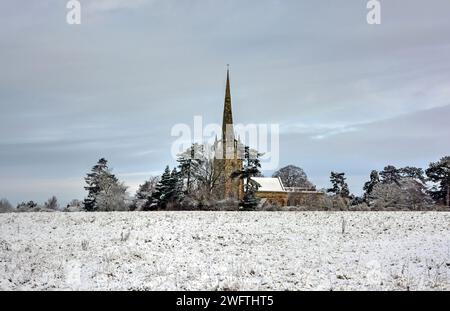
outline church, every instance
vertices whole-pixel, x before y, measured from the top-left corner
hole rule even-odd
[[[236,136],[234,130],[230,77],[229,67],[227,71],[224,106],[223,111],[221,139],[215,142],[214,146],[215,154],[214,162],[215,170],[220,172],[215,190],[215,196],[219,199],[224,200],[228,199],[239,200],[243,198],[244,192],[243,180],[237,178],[233,179],[230,177],[233,172],[242,169],[243,165],[243,154],[244,146]],[[307,204],[312,201],[315,201],[326,195],[322,192],[314,189],[292,188],[286,188],[280,178],[264,177],[252,177],[260,186],[256,194],[261,200],[262,204],[269,204],[281,206],[295,206]]]
[[[243,154],[244,147],[240,140],[235,137],[232,108],[232,103],[229,68],[227,70],[225,96],[223,113],[221,139],[215,142],[214,147],[216,154],[214,161],[215,170],[220,172],[215,192],[216,197],[223,200],[228,199],[238,200],[243,198],[244,192],[243,180],[237,178],[233,179],[230,177],[233,172],[242,169],[243,163]],[[306,191],[292,191],[288,192],[285,188],[280,178],[264,177],[255,177],[253,178],[260,186],[256,195],[260,198],[262,203],[266,203],[282,206],[286,206],[293,203],[301,203],[298,199],[300,192],[304,193]],[[294,202],[294,197],[298,198]]]

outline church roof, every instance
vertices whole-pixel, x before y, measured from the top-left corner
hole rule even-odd
[[[281,179],[277,178],[265,177],[252,177],[252,179],[261,185],[258,190],[258,191],[265,192],[286,192],[282,183]]]

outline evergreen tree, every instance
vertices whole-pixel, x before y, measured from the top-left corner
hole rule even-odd
[[[142,185],[140,185],[136,193],[133,203],[132,209],[135,210],[141,210],[145,207],[149,207],[152,202],[152,195],[159,180],[159,177],[155,176],[154,176],[149,179],[150,180],[145,181]]]
[[[144,207],[144,210],[155,210],[159,208],[160,208],[164,209],[166,204],[168,191],[169,188],[170,172],[169,166],[166,166],[165,170],[161,177],[160,181],[158,182],[152,195],[152,201],[149,205]]]
[[[364,201],[366,201],[368,203],[370,195],[372,192],[375,186],[380,183],[380,177],[378,171],[374,170],[373,169],[370,175],[370,180],[364,184],[363,191],[364,189]]]
[[[381,178],[381,182],[384,184],[392,184],[394,183],[399,186],[400,184],[400,180],[402,177],[400,173],[401,171],[394,166],[390,165],[387,165],[379,174]]]
[[[425,185],[426,181],[426,180],[423,169],[422,168],[412,167],[407,166],[398,170],[401,177],[402,178],[407,178],[415,180]]]
[[[88,211],[93,211],[97,209],[97,194],[101,191],[100,184],[100,180],[102,175],[107,174],[106,172],[108,171],[107,160],[102,157],[92,169],[90,174],[89,172],[85,178],[87,184],[84,188],[88,191],[88,195],[84,202],[84,208]]]
[[[126,197],[126,188],[109,169],[107,163],[107,159],[101,158],[84,179],[88,185],[84,188],[89,192],[83,203],[85,210],[89,211],[126,210],[126,205],[125,201]]]
[[[22,212],[27,212],[38,208],[38,204],[32,200],[28,202],[23,202],[18,204],[16,208],[18,210]]]
[[[249,210],[256,208],[259,202],[259,198],[256,197],[256,192],[261,185],[251,178],[257,176],[261,173],[259,170],[261,166],[259,160],[260,154],[246,146],[244,149],[244,164],[242,169],[234,172],[231,174],[231,178],[238,178],[244,180],[244,196],[239,205],[244,209]]]
[[[181,177],[181,173],[175,168],[174,168],[171,173],[170,177],[170,188],[172,191],[171,195],[170,200],[173,203],[179,203],[183,197],[183,180]]]
[[[446,206],[450,206],[450,156],[447,156],[440,159],[440,161],[434,163],[430,163],[429,167],[426,171],[426,174],[431,181],[437,184],[430,190],[430,194],[434,200],[444,202]]]
[[[331,172],[330,177],[330,181],[332,185],[333,186],[326,191],[329,193],[333,193],[342,197],[343,198],[349,198],[350,196],[350,192],[347,183],[345,182],[346,178],[345,177],[345,173],[343,173]]]
[[[152,195],[152,203],[148,206],[143,209],[147,210],[166,209],[170,203],[177,203],[181,200],[182,196],[182,183],[179,174],[179,172],[174,168],[171,172],[169,166],[166,166],[166,168]]]

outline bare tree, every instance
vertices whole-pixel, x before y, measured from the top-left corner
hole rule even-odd
[[[100,183],[102,190],[97,196],[98,211],[125,211],[129,209],[127,203],[127,199],[128,199],[126,191],[127,187],[121,182],[111,182],[111,179],[105,177]]]
[[[290,187],[305,188],[310,189],[315,187],[308,179],[306,174],[302,168],[292,165],[288,165],[275,172],[272,176],[276,178],[280,177],[285,187]]]
[[[59,209],[59,206],[57,198],[54,196],[53,196],[47,200],[44,204],[44,207],[48,209],[57,210]]]
[[[3,198],[3,199],[0,200],[0,213],[4,213],[11,212],[13,211],[13,207],[8,200]]]

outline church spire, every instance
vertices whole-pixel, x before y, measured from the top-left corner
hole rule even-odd
[[[234,141],[234,136],[233,119],[232,114],[231,97],[231,93],[229,73],[229,65],[227,65],[227,76],[225,96],[224,109],[223,116],[222,131],[222,135],[223,143],[230,141],[230,142]]]

